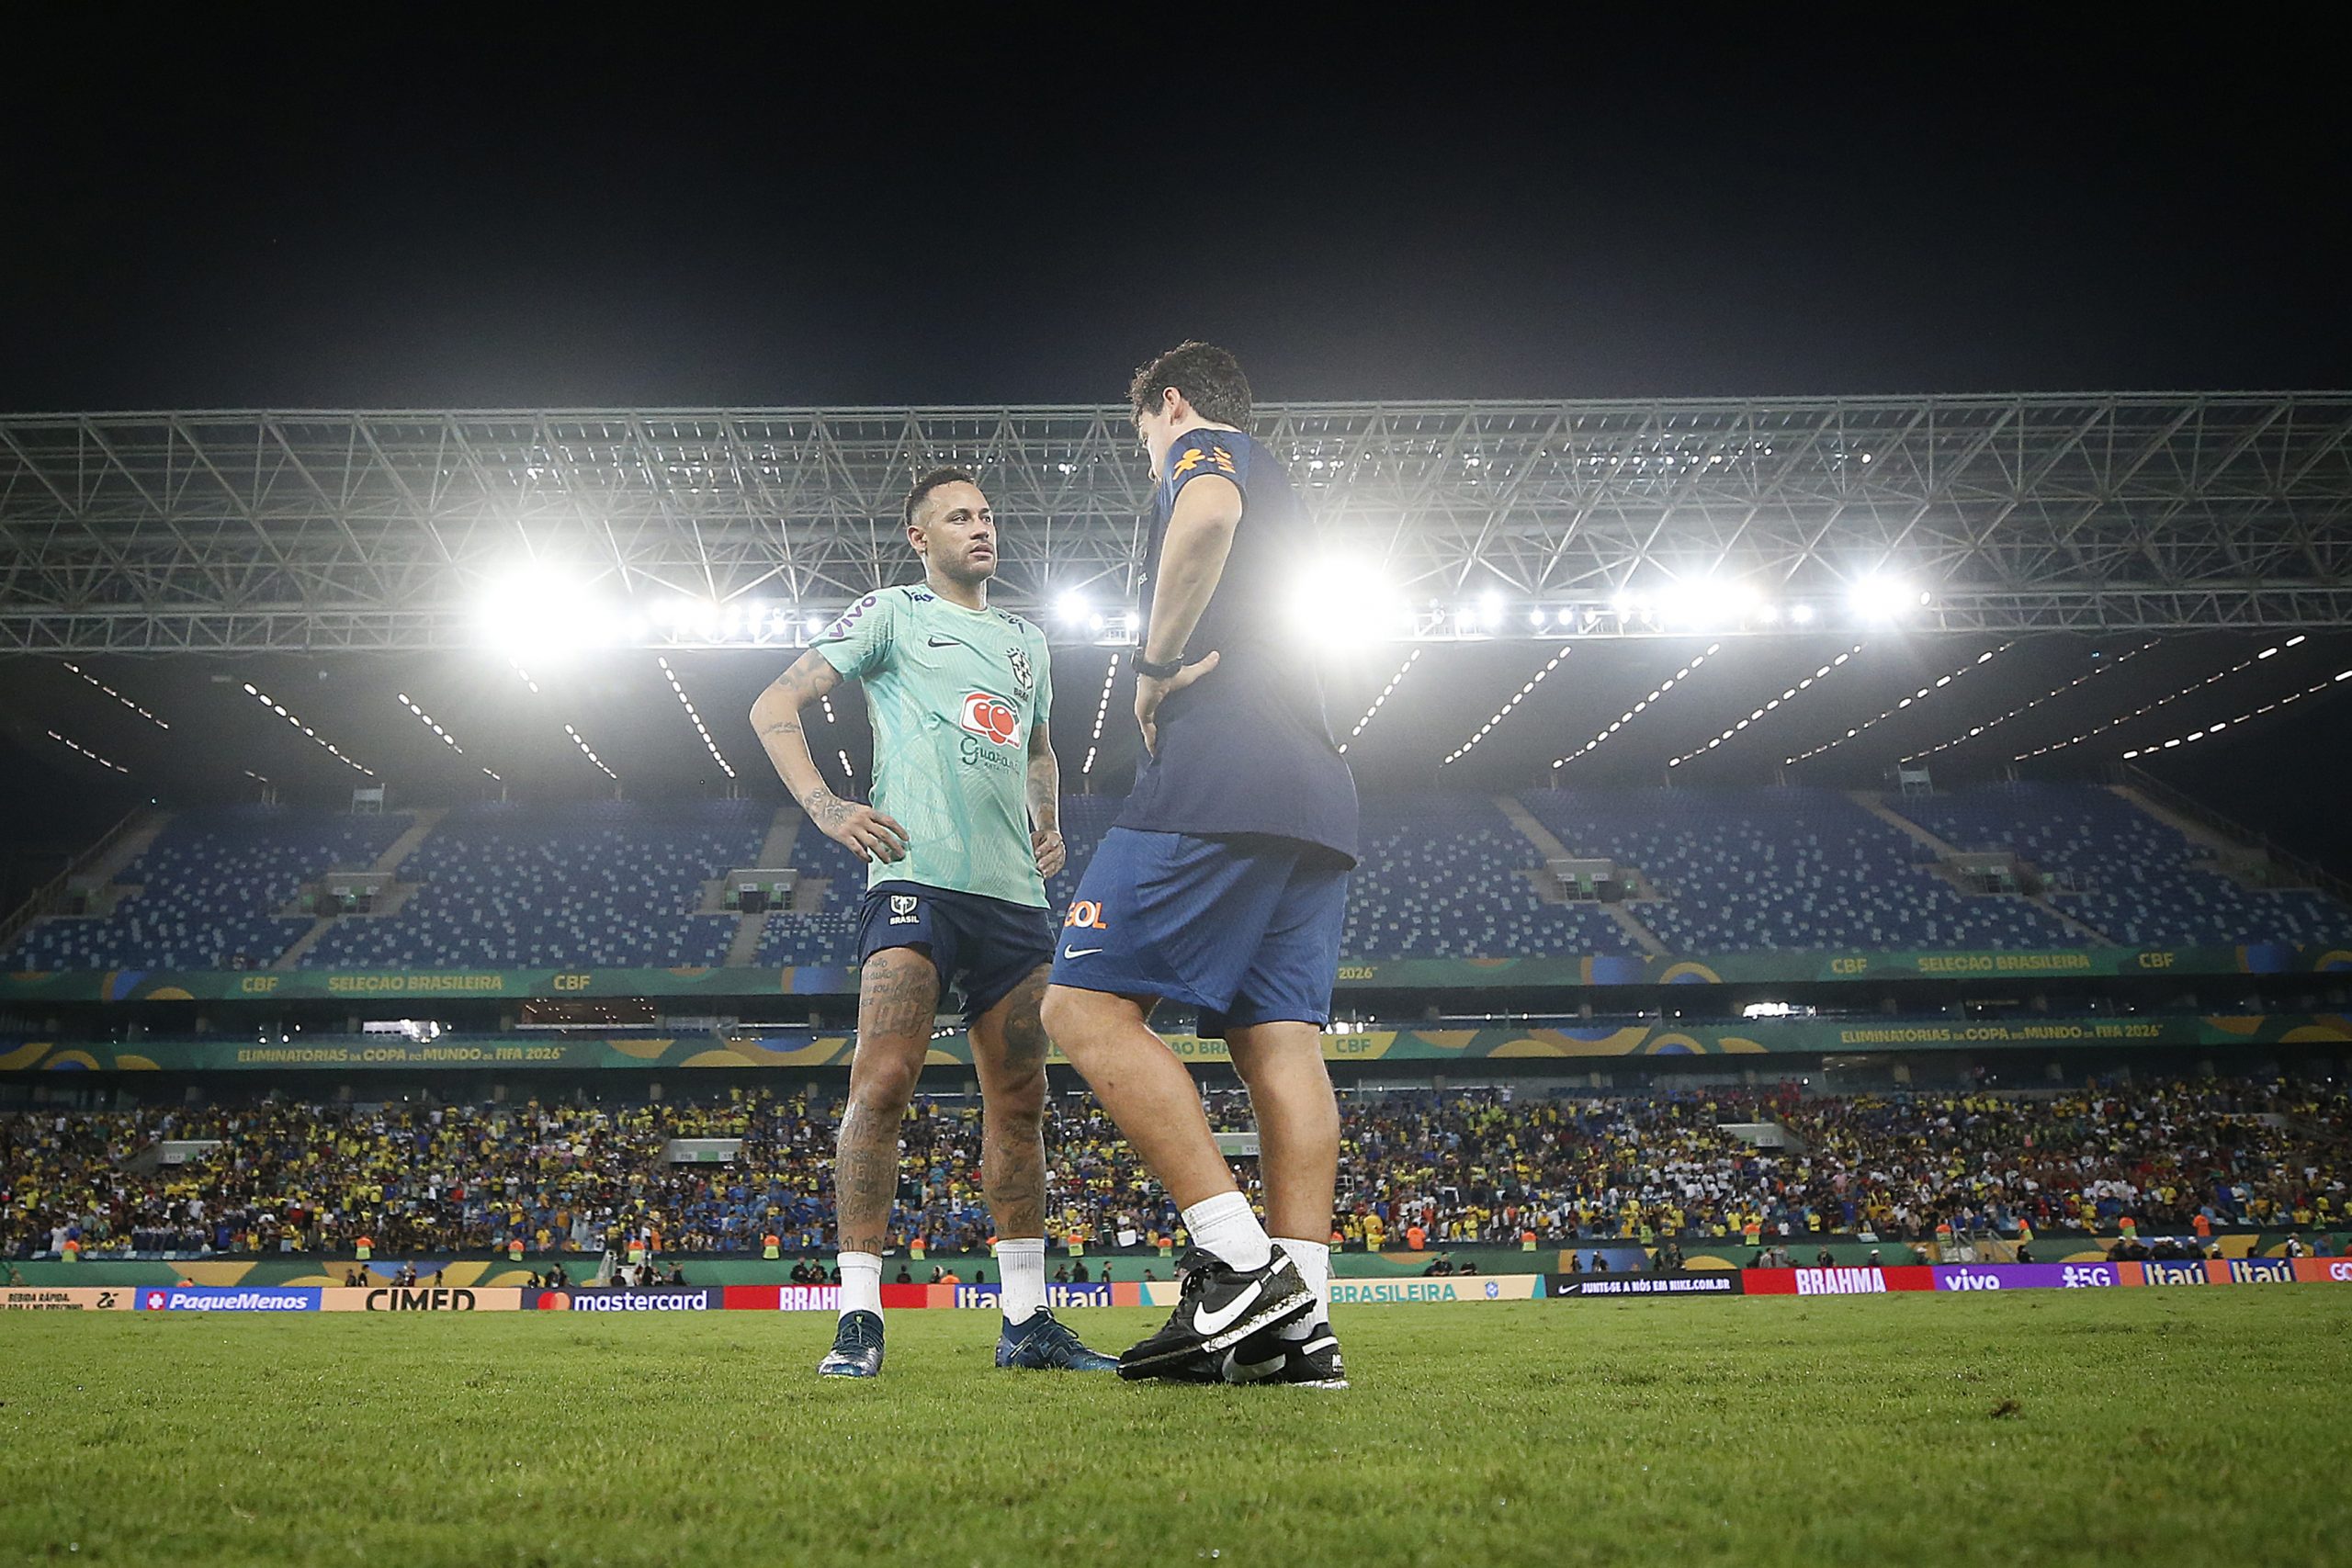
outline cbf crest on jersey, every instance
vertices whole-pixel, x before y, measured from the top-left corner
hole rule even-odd
[[[1033,692],[1035,678],[1025,649],[1016,645],[1009,649],[1009,657],[1017,696],[1025,698]]]

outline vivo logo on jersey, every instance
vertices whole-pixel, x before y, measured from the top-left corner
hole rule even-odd
[[[1017,716],[1011,704],[986,692],[973,692],[963,699],[960,722],[966,729],[986,737],[1000,745],[1011,745],[1017,730]]]

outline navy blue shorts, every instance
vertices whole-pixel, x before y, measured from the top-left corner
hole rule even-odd
[[[967,1026],[1011,993],[1029,974],[1053,957],[1053,927],[1048,910],[959,891],[935,888],[910,882],[884,882],[869,888],[859,908],[858,949],[860,963],[890,947],[925,948],[943,985],[962,997]]]
[[[1197,836],[1114,828],[1089,864],[1062,925],[1052,983],[1091,991],[1160,998],[1195,1006],[1203,1037],[1222,1038],[1227,1027],[1284,1021],[1328,1024],[1345,915],[1349,863],[1335,852],[1299,840],[1268,835]]]

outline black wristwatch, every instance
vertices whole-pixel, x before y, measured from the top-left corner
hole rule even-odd
[[[1139,651],[1132,666],[1138,675],[1159,681],[1169,680],[1182,670],[1183,661],[1181,656],[1163,662],[1155,662],[1144,658]]]

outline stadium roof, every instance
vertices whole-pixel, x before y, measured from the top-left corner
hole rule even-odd
[[[1136,599],[1147,478],[1122,411],[1094,406],[895,410],[149,412],[0,416],[0,652],[427,650],[480,643],[484,611],[539,636],[595,635],[628,647],[791,644],[808,620],[912,570],[895,518],[909,479],[942,462],[976,468],[1003,524],[1001,601],[1017,608],[1073,607],[1069,640],[1114,642]],[[1802,611],[1842,622],[1857,592],[1928,628],[1983,635],[2352,626],[2352,393],[2116,394],[1880,399],[1268,405],[1258,433],[1289,461],[1326,535],[1323,611],[1376,609],[1382,636],[1483,638],[1512,631],[1537,611],[1581,635],[1775,630]]]

